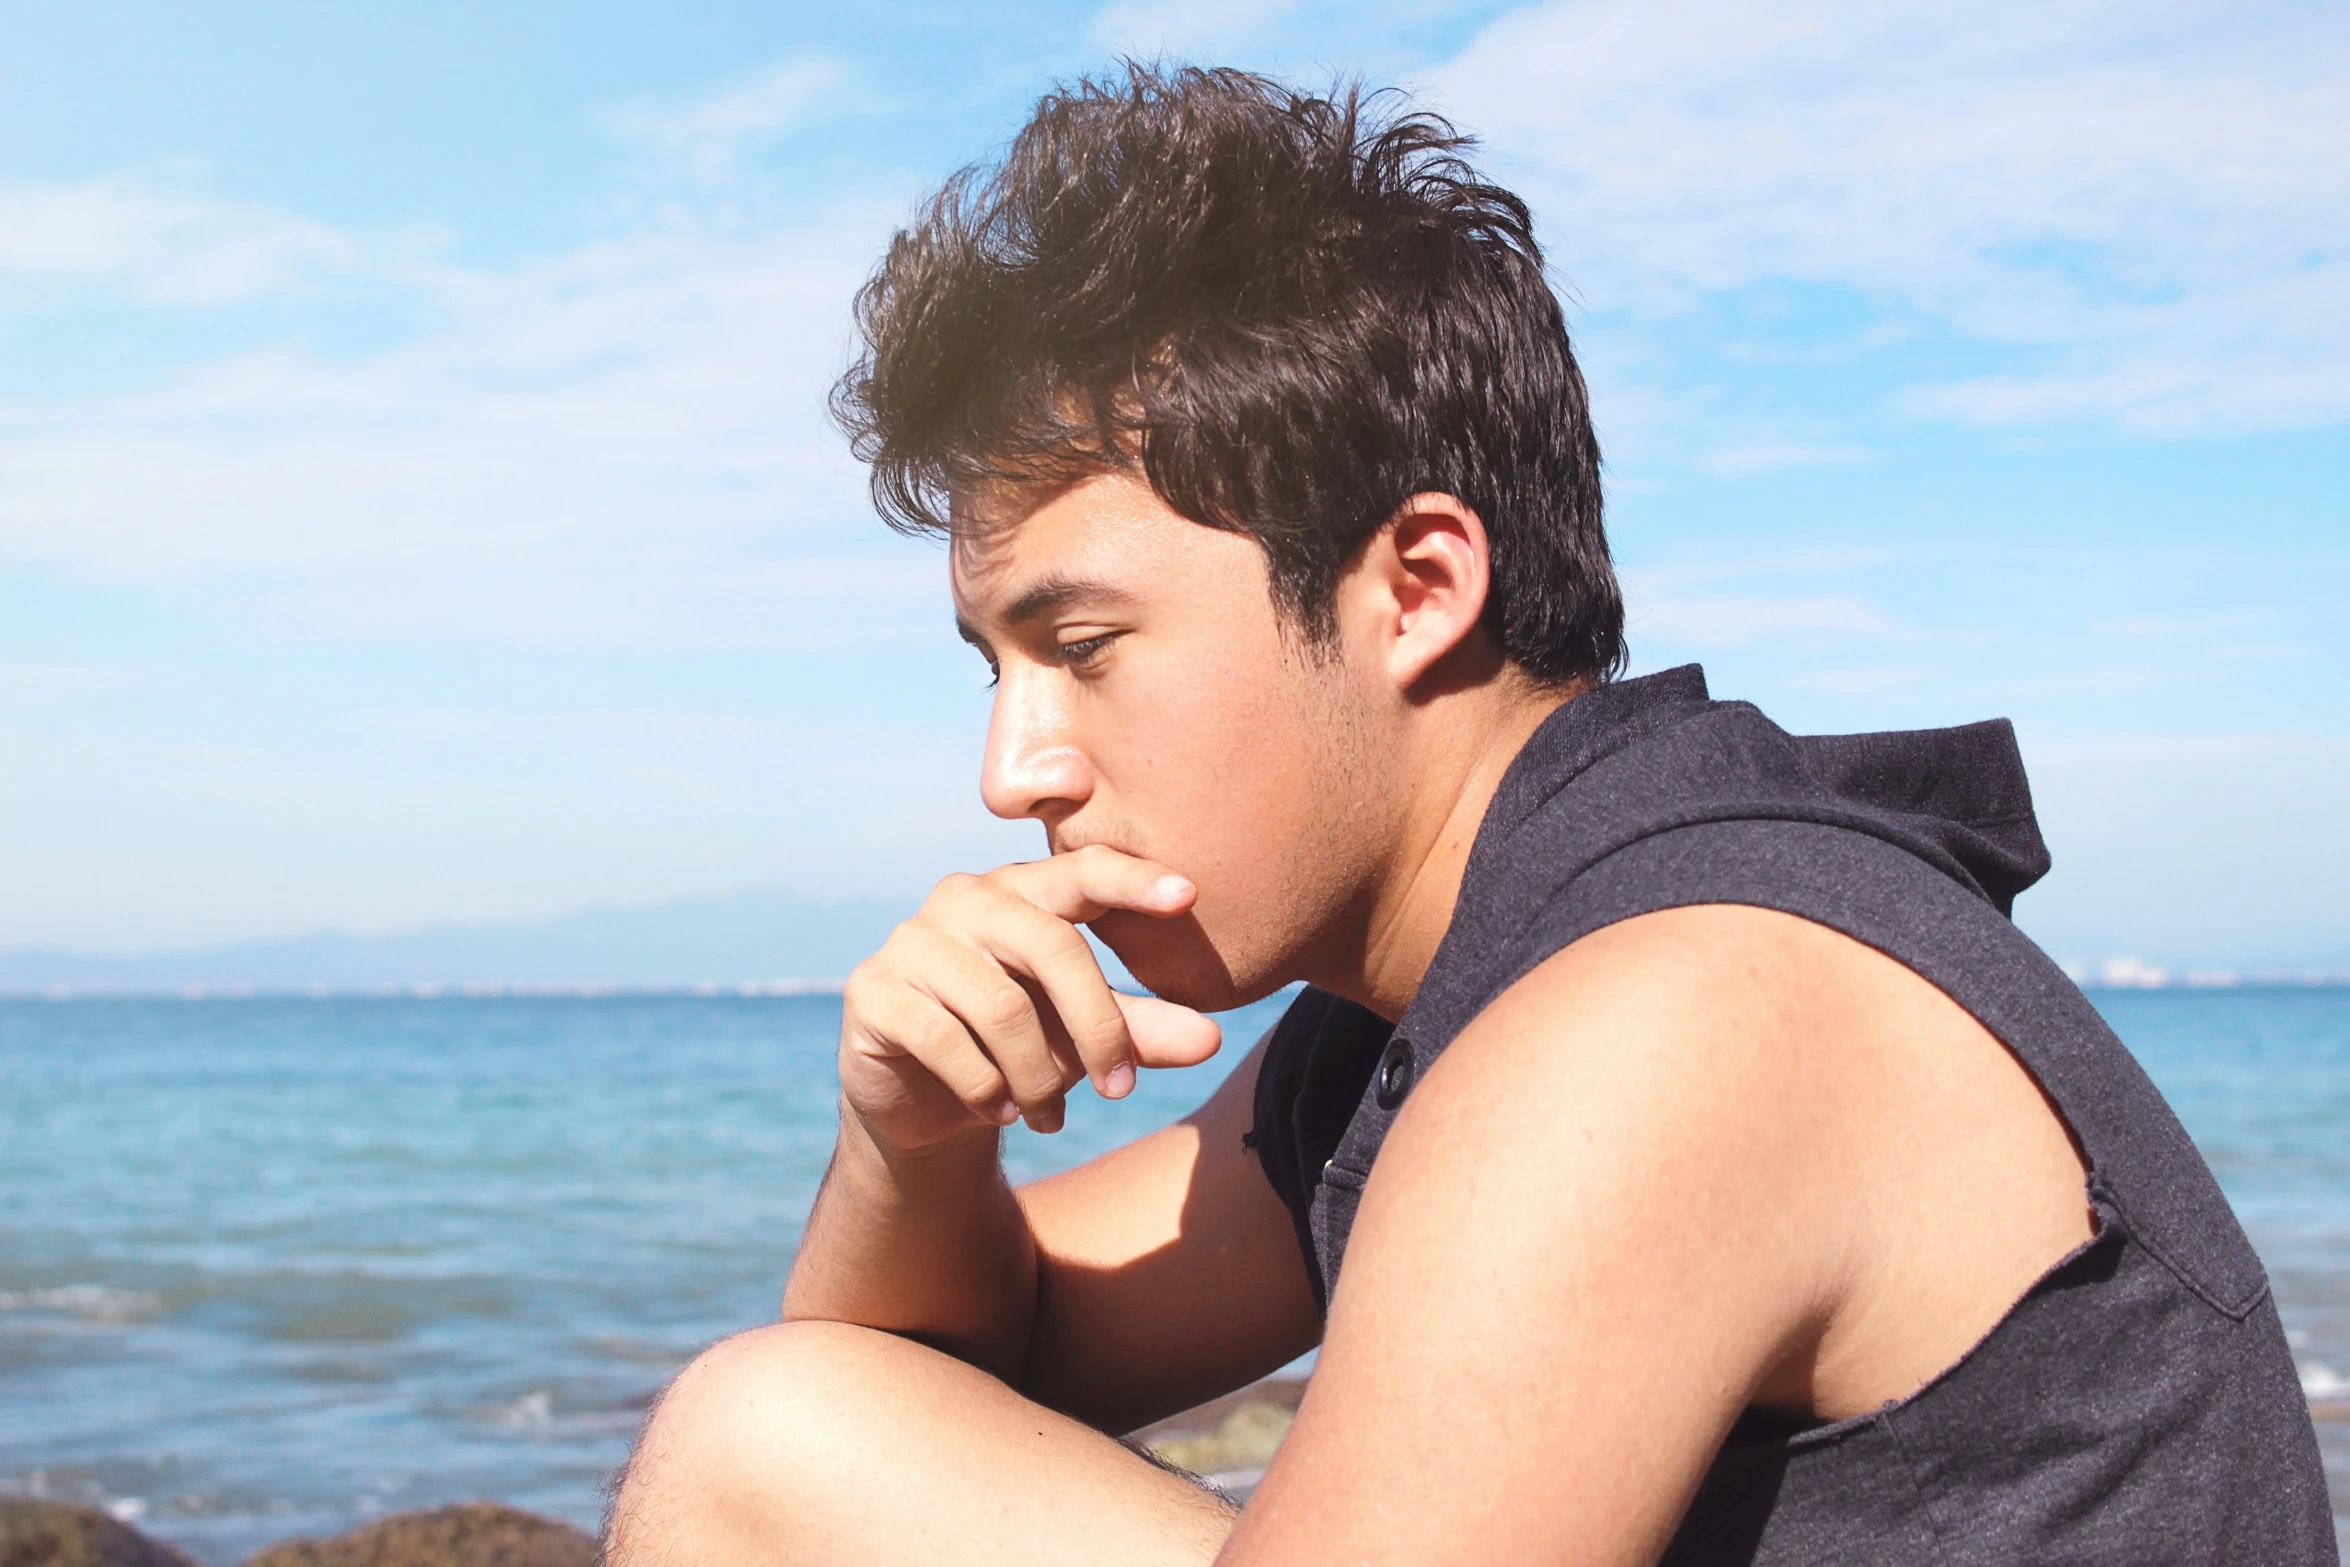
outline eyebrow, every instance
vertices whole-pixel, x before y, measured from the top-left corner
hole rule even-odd
[[[1005,625],[1017,627],[1059,612],[1078,602],[1133,603],[1134,595],[1121,587],[1100,579],[1048,575],[1029,587],[1002,612],[1001,619]],[[957,633],[966,641],[980,646],[983,640],[977,628],[958,614],[956,621]]]

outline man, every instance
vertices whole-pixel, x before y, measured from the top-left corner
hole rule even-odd
[[[2192,1146],[2117,1041],[2005,915],[2046,863],[2006,727],[1804,741],[1706,693],[1694,669],[1620,682],[1621,626],[1583,387],[1521,203],[1478,178],[1442,122],[1232,73],[1134,70],[1047,98],[995,173],[959,178],[896,244],[860,303],[867,353],[837,399],[890,518],[947,534],[958,622],[998,678],[981,789],[992,811],[1044,824],[1050,858],[945,881],[846,989],[840,1144],[789,1280],[782,1323],[718,1344],[666,1393],[614,1505],[613,1563],[939,1563],[2324,1562],[2334,1554],[2315,1445],[2262,1272]],[[1014,1192],[999,1171],[1001,1127],[1058,1128],[1068,1093],[1207,1058],[1221,1010],[1304,980],[1311,988],[1193,1117],[1077,1170]],[[1288,1439],[1244,1510],[1111,1437],[1240,1385],[1319,1345],[1317,1373]],[[1158,998],[1113,993],[1076,927],[1095,930]]]

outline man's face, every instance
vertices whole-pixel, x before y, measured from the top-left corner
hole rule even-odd
[[[1309,650],[1275,615],[1263,551],[1251,538],[1198,525],[1173,512],[1141,479],[1110,473],[1057,490],[997,490],[958,500],[951,573],[959,625],[998,672],[982,785],[984,801],[998,816],[1040,820],[1055,852],[1098,843],[1161,862],[1191,879],[1200,893],[1193,914],[1175,921],[1112,913],[1093,927],[1141,980],[1167,998],[1213,1010],[1255,998],[1298,976],[1362,920],[1368,881],[1390,829],[1377,785],[1383,703],[1332,650]]]

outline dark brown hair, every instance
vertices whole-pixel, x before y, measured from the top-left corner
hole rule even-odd
[[[866,462],[881,515],[901,531],[946,531],[952,490],[997,479],[1050,480],[1136,467],[1172,508],[1197,522],[1252,536],[1265,550],[1277,605],[1316,640],[1330,635],[1335,584],[1362,547],[1413,493],[1445,491],[1477,510],[1491,538],[1492,585],[1485,623],[1507,657],[1542,681],[1611,677],[1622,665],[1622,605],[1603,529],[1600,460],[1581,377],[1522,202],[1464,161],[1471,140],[1399,96],[1344,85],[1319,98],[1239,70],[1127,66],[1047,95],[997,167],[962,170],[898,236],[857,302],[865,352],[834,390],[833,411]]]

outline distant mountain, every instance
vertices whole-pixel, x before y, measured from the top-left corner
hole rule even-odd
[[[589,912],[531,923],[435,926],[380,936],[321,934],[131,956],[28,950],[0,951],[0,994],[43,992],[340,991],[483,987],[546,988],[822,987],[842,980],[912,910],[912,901],[818,901],[778,891],[686,900],[646,909]],[[2160,962],[2129,957],[2067,962],[2068,969],[2087,983],[2126,987],[2350,978],[2350,951],[2335,945],[2229,965]],[[1122,966],[1096,943],[1112,983],[1132,984]],[[2050,948],[2060,955],[2099,948],[2060,940]]]
[[[85,991],[177,991],[193,988],[271,991],[401,989],[422,986],[665,987],[753,982],[836,982],[883,941],[912,905],[873,900],[821,902],[775,891],[688,900],[648,909],[592,912],[529,923],[436,926],[381,936],[325,934],[248,942],[207,949],[120,956],[18,950],[0,953],[0,992]]]

